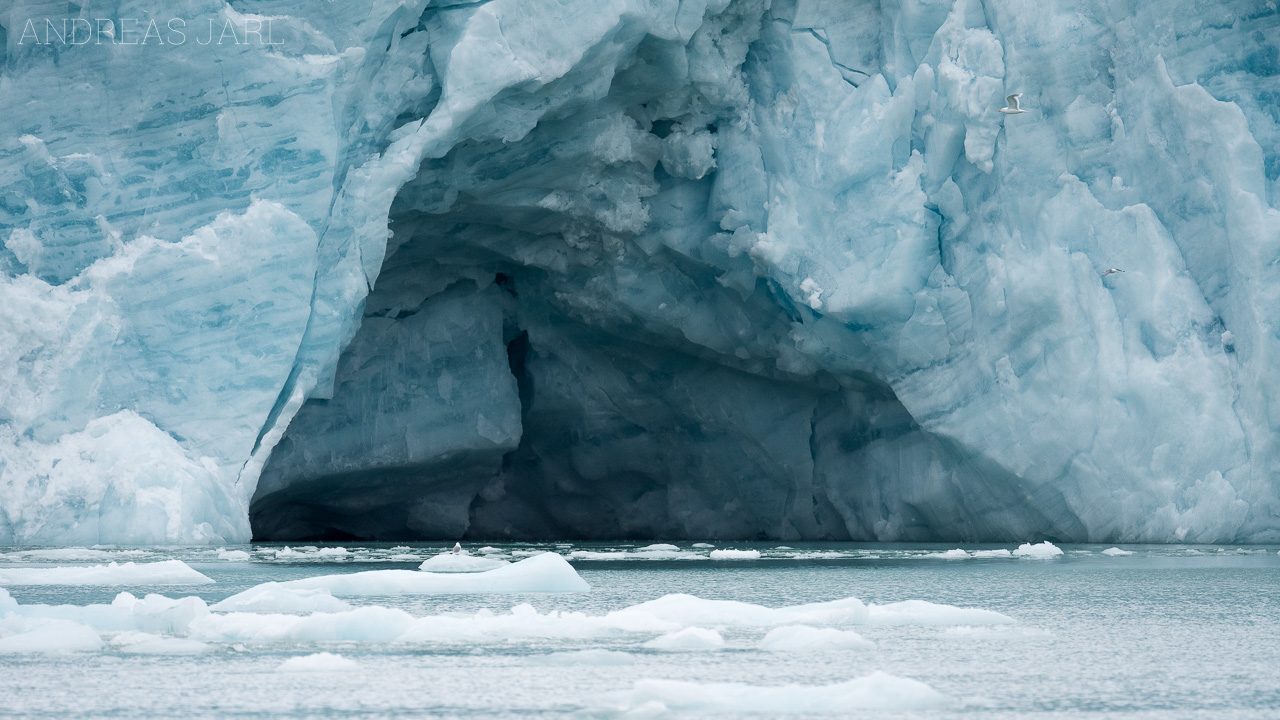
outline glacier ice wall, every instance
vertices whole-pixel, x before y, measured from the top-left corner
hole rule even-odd
[[[0,543],[223,542],[259,537],[748,537],[908,540],[1274,541],[1280,537],[1280,408],[1275,408],[1280,344],[1280,17],[1273,3],[920,0],[408,0],[318,4],[277,0],[147,0],[87,5],[16,0],[0,9]],[[1023,92],[1023,116],[996,113],[1008,92]],[[77,19],[97,33],[78,44]]]

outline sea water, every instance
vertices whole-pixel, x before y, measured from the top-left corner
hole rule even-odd
[[[738,623],[730,613],[697,622],[701,634],[655,644],[660,631],[608,632],[561,630],[545,635],[505,631],[465,639],[441,636],[410,642],[294,640],[205,643],[198,652],[175,644],[157,654],[134,652],[104,631],[104,648],[87,652],[29,652],[0,655],[0,717],[46,718],[569,717],[739,716],[756,709],[755,717],[1102,718],[1272,718],[1280,716],[1280,558],[1275,547],[1139,546],[1104,554],[1108,546],[1062,546],[1062,555],[1016,556],[1010,546],[942,546],[719,543],[716,547],[564,544],[489,546],[488,557],[516,561],[542,549],[564,554],[592,589],[583,593],[510,595],[399,595],[340,598],[354,607],[379,606],[421,617],[467,618],[503,616],[516,608],[534,619],[562,610],[595,617],[675,593],[777,608],[853,597],[877,606],[913,599],[1005,614],[1014,623],[970,625],[951,621],[891,625],[870,623],[813,632],[850,640],[782,651],[764,639],[774,628]],[[165,586],[11,585],[6,588],[17,604],[110,604],[120,591],[198,597],[211,604],[259,584],[374,569],[412,569],[446,548],[438,545],[259,545],[217,549],[169,548],[7,549],[0,554],[0,570],[180,560],[215,583]],[[829,688],[877,673],[923,682],[942,698],[925,709],[889,702],[876,711],[842,706]],[[654,685],[648,680],[678,680],[686,685]]]

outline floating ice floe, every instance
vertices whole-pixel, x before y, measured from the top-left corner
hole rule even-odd
[[[217,554],[218,559],[226,561],[238,561],[236,562],[250,561],[251,557],[250,553],[240,550],[226,550],[219,547]]]
[[[984,550],[978,550],[973,552],[972,555],[975,558],[1005,558],[1012,557],[1013,553],[1009,549],[1000,548],[1002,549]]]
[[[1012,552],[1012,556],[1036,559],[1047,559],[1064,555],[1063,551],[1049,541],[1045,541],[1037,544],[1023,543]]]
[[[868,607],[855,598],[774,608],[739,601],[706,599],[684,594],[672,594],[610,613],[609,617],[637,616],[642,615],[683,626],[707,625],[716,626],[769,627],[786,624],[836,625],[865,623],[868,618]]]
[[[930,558],[952,560],[968,559],[971,555],[964,550],[958,548],[942,552],[938,552],[925,554],[923,557]]]
[[[691,547],[695,548],[704,549],[710,549],[716,546],[713,544],[702,542],[692,543]]]
[[[541,553],[518,562],[482,572],[462,573],[442,573],[405,570],[379,570],[313,577],[281,583],[281,587],[292,589],[323,589],[336,596],[359,596],[416,594],[550,593],[587,592],[590,588],[564,558],[554,553]]]
[[[1131,551],[1124,550],[1117,547],[1110,547],[1100,552],[1104,555],[1109,556],[1125,556],[1131,555],[1135,554]]]
[[[360,668],[359,664],[338,654],[322,652],[318,653],[290,658],[277,667],[277,672],[292,673],[312,673],[319,672],[326,673],[335,672],[344,673],[354,671]]]
[[[770,630],[760,642],[760,648],[767,651],[793,653],[852,650],[857,651],[870,651],[875,649],[875,644],[853,631],[830,628],[817,628],[804,625],[787,625]]]
[[[432,572],[451,573],[472,573],[488,571],[510,564],[508,561],[500,559],[474,556],[466,554],[457,554],[447,551],[427,559],[419,565],[419,570]]]
[[[635,665],[635,657],[631,654],[626,652],[600,649],[588,649],[586,650],[557,652],[534,657],[533,661],[539,665],[564,666],[594,666],[598,667]]]
[[[149,552],[141,550],[107,550],[94,548],[70,547],[68,548],[47,548],[15,551],[7,553],[0,553],[0,559],[22,561],[55,561],[68,562],[119,559],[130,557],[143,557],[153,555]]]
[[[91,652],[99,650],[103,647],[103,641],[98,632],[84,624],[66,620],[46,619],[33,620],[22,618],[7,619],[0,623],[0,654]]]
[[[977,608],[964,608],[918,600],[910,600],[882,605],[870,604],[868,608],[867,624],[888,626],[909,625],[993,625],[1012,624],[1016,621],[1008,616],[994,611]]]
[[[713,550],[710,554],[711,560],[753,560],[761,558],[761,554],[758,550],[750,549],[745,550],[729,549],[722,549],[720,550]]]
[[[176,585],[207,584],[215,582],[178,559],[150,563],[128,563],[78,567],[28,568],[0,568],[0,586],[57,585],[144,586],[149,585]]]
[[[683,652],[717,650],[721,649],[726,645],[723,637],[715,630],[696,627],[690,627],[660,636],[643,644],[645,648],[670,652]]]
[[[276,582],[268,582],[254,587],[220,601],[212,606],[210,610],[228,612],[302,613],[319,612],[339,612],[351,609],[351,605],[335,597],[325,589],[306,589],[285,587]]]
[[[846,714],[857,711],[915,711],[939,709],[948,705],[947,698],[923,682],[878,672],[864,677],[826,686],[765,686],[734,683],[702,683],[649,679],[637,681],[631,690],[604,695],[598,698],[602,707],[632,717],[658,717],[670,712],[701,714],[764,714],[779,715],[802,714]]]

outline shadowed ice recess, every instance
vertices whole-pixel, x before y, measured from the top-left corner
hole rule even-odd
[[[365,3],[264,0],[138,0],[126,12],[243,30],[270,21],[272,43],[56,43],[44,24],[97,11],[70,4],[9,0],[0,13],[0,545],[70,545],[332,540],[630,538],[1007,542],[1273,542],[1280,539],[1280,411],[1270,407],[1280,381],[1279,18],[1274,3],[972,0],[371,0]],[[998,112],[1013,92],[1024,114]]]

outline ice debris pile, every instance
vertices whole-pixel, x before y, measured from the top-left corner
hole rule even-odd
[[[1280,18],[1272,2],[1077,3],[958,0],[536,0],[241,3],[195,0],[180,5],[186,27],[217,26],[225,39],[125,36],[146,24],[95,24],[95,41],[66,37],[65,26],[96,8],[14,0],[0,16],[0,543],[234,543],[258,537],[660,537],[1235,542],[1280,540],[1280,411],[1273,407],[1280,349],[1280,124],[1275,111]],[[144,0],[127,5],[139,18],[175,18],[172,3]],[[1009,92],[1023,92],[1021,116],[997,112]]]

